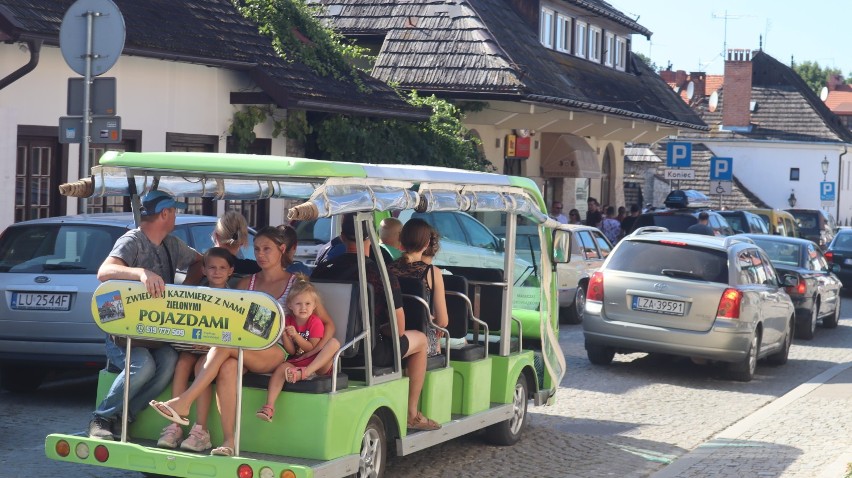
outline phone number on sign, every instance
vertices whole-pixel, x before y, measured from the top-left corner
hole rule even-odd
[[[176,328],[161,327],[151,326],[146,326],[139,325],[137,328],[137,333],[140,334],[166,335],[170,336],[181,337],[185,336],[185,330]]]

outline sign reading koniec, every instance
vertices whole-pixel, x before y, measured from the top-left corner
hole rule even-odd
[[[283,311],[279,303],[263,292],[211,288],[194,286],[167,285],[164,297],[154,298],[149,294],[142,283],[135,281],[107,281],[100,285],[93,296],[92,313],[96,324],[106,333],[118,336],[194,345],[236,347],[247,349],[263,349],[275,342],[282,333]]]

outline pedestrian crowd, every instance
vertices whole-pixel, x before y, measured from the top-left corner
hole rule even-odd
[[[559,201],[552,202],[549,217],[563,224],[581,224],[599,228],[613,244],[617,242],[623,237],[631,232],[633,224],[642,211],[641,205],[637,204],[631,205],[629,211],[623,206],[616,207],[608,205],[602,207],[596,198],[590,196],[587,201],[587,210],[584,220],[578,209],[571,209],[566,217],[563,213],[563,203]]]

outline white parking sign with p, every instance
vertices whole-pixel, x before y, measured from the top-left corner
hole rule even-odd
[[[667,145],[667,161],[666,163],[667,167],[685,168],[691,166],[691,158],[692,144],[685,142],[669,142]]]

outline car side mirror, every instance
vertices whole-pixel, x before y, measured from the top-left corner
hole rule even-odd
[[[555,264],[562,263],[566,263],[570,262],[572,247],[573,236],[570,231],[557,229],[554,233],[553,242],[552,260]]]
[[[786,287],[797,287],[799,283],[799,280],[797,276],[793,275],[784,275],[783,278],[783,285]]]
[[[498,238],[498,240],[496,246],[496,251],[499,252],[504,252],[505,250],[505,238]]]

